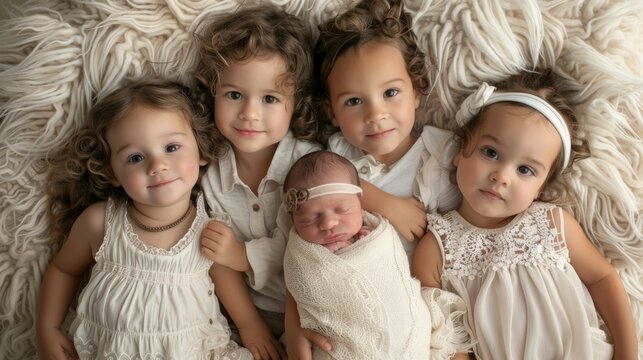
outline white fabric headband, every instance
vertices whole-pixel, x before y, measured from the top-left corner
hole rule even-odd
[[[327,183],[307,189],[298,189],[292,188],[287,191],[284,196],[284,203],[289,212],[294,212],[298,206],[308,200],[327,195],[338,194],[362,194],[362,189],[358,186],[346,183]]]
[[[528,93],[520,92],[494,92],[496,88],[483,82],[478,89],[463,101],[460,109],[456,115],[456,121],[461,127],[467,123],[485,106],[500,102],[514,102],[526,105],[541,113],[555,128],[561,138],[563,154],[563,162],[561,171],[567,167],[571,153],[571,140],[569,131],[563,118],[558,111],[547,102],[539,97]]]

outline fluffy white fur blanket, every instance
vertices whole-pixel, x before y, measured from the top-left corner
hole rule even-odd
[[[569,179],[578,195],[575,203],[568,206],[580,221],[591,238],[621,274],[632,303],[641,345],[643,337],[643,222],[640,214],[643,201],[643,142],[643,2],[615,0],[556,1],[518,0],[407,0],[407,8],[414,16],[414,27],[429,58],[433,88],[422,113],[438,126],[451,128],[459,102],[482,81],[494,82],[522,69],[550,66],[567,79],[567,90],[586,132],[593,156],[576,164]],[[46,199],[43,189],[45,170],[43,159],[49,151],[63,144],[72,130],[78,126],[91,103],[118,86],[123,77],[150,73],[187,82],[196,57],[190,35],[196,18],[233,11],[243,0],[14,0],[17,6],[3,0],[11,18],[0,23],[0,359],[21,359],[35,356],[34,325],[37,295],[43,271],[55,250],[47,245]],[[314,26],[348,6],[355,0],[272,0],[288,11],[304,17]]]

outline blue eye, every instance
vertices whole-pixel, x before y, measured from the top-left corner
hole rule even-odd
[[[127,158],[127,162],[130,163],[135,164],[140,162],[144,160],[144,158],[142,155],[138,154],[134,154],[132,155],[131,155]]]
[[[498,159],[499,157],[499,156],[496,150],[492,148],[486,147],[480,149],[484,156],[493,159]]]
[[[242,96],[241,93],[240,93],[236,91],[231,91],[227,93],[226,92],[225,96],[230,99],[233,100],[237,100],[241,99]]]
[[[390,88],[392,89],[387,89],[384,93],[384,97],[387,98],[388,98],[396,96],[399,92],[399,90],[394,88]]]
[[[180,146],[181,145],[175,144],[171,144],[167,146],[166,146],[165,150],[167,151],[165,152],[174,152],[179,150]]]
[[[263,100],[264,100],[265,103],[271,104],[278,103],[279,101],[279,99],[274,96],[270,95],[266,95]]]
[[[531,175],[531,176],[535,175],[535,171],[531,168],[529,166],[525,166],[523,165],[518,167],[518,172],[523,175]]]
[[[345,101],[345,105],[350,106],[356,106],[362,104],[362,100],[358,98],[354,97],[355,98],[351,98]]]

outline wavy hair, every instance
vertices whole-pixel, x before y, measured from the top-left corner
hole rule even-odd
[[[292,85],[294,89],[294,108],[290,129],[296,138],[306,140],[315,138],[317,131],[317,124],[312,113],[312,32],[310,26],[301,19],[273,5],[264,5],[242,8],[238,11],[216,19],[206,18],[197,27],[196,39],[199,53],[199,62],[195,71],[195,77],[200,83],[205,97],[210,104],[214,104],[213,98],[221,73],[227,70],[231,63],[246,60],[256,56],[278,55],[285,62],[286,68],[282,85]],[[227,141],[215,126],[215,158],[220,158],[227,150]]]
[[[339,129],[331,124],[331,120],[325,110],[324,103],[329,100],[328,78],[338,58],[347,51],[353,48],[357,48],[371,41],[378,41],[391,44],[400,50],[406,64],[407,70],[415,90],[426,95],[429,89],[428,72],[425,54],[418,46],[417,37],[412,28],[412,16],[404,10],[403,0],[363,0],[354,7],[342,14],[319,25],[320,33],[314,49],[314,75],[316,80],[315,93],[317,116],[320,123],[320,140],[324,141],[333,133]]]
[[[126,201],[128,197],[121,187],[114,187],[111,183],[114,177],[110,164],[111,152],[105,136],[111,125],[128,114],[136,105],[144,105],[160,109],[179,112],[191,124],[201,157],[209,162],[212,161],[213,146],[212,139],[212,124],[206,107],[195,99],[188,88],[180,84],[160,79],[142,79],[129,82],[99,101],[89,112],[86,117],[84,126],[72,134],[69,143],[47,158],[48,171],[47,192],[49,196],[48,211],[52,226],[50,240],[55,243],[65,240],[76,218],[91,204],[111,198],[118,202]],[[193,190],[193,197],[199,191],[198,182]],[[200,177],[206,171],[203,165],[200,169]]]
[[[574,162],[590,156],[589,146],[587,140],[578,136],[580,127],[572,107],[560,90],[560,78],[550,69],[539,69],[532,71],[525,71],[510,77],[495,85],[498,91],[515,91],[528,93],[539,97],[546,101],[562,115],[570,132],[571,144],[571,151],[569,163],[563,174],[572,166]],[[557,197],[564,193],[571,193],[572,189],[559,181],[563,162],[561,150],[555,160],[543,185],[543,190],[555,183],[555,186],[541,194],[540,200],[545,201],[562,200]],[[454,138],[457,148],[466,149],[470,142],[476,129],[481,122],[486,109],[484,108],[466,124],[454,131]],[[519,103],[513,103],[513,105],[530,108],[529,106]],[[565,192],[553,189],[557,187],[565,188]]]

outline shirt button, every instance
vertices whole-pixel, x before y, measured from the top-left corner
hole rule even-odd
[[[387,166],[384,166],[381,171],[381,172],[385,174],[389,172],[390,170],[391,169]]]
[[[363,174],[367,174],[369,170],[368,168],[369,167],[365,165],[360,168],[360,173]]]
[[[260,209],[260,205],[258,204],[253,204],[252,209],[254,210],[252,211],[258,212]]]
[[[212,295],[213,293],[212,289],[211,291],[210,289],[208,292],[208,295]]]
[[[213,323],[213,321],[210,317],[209,322],[209,324],[212,325]]]

